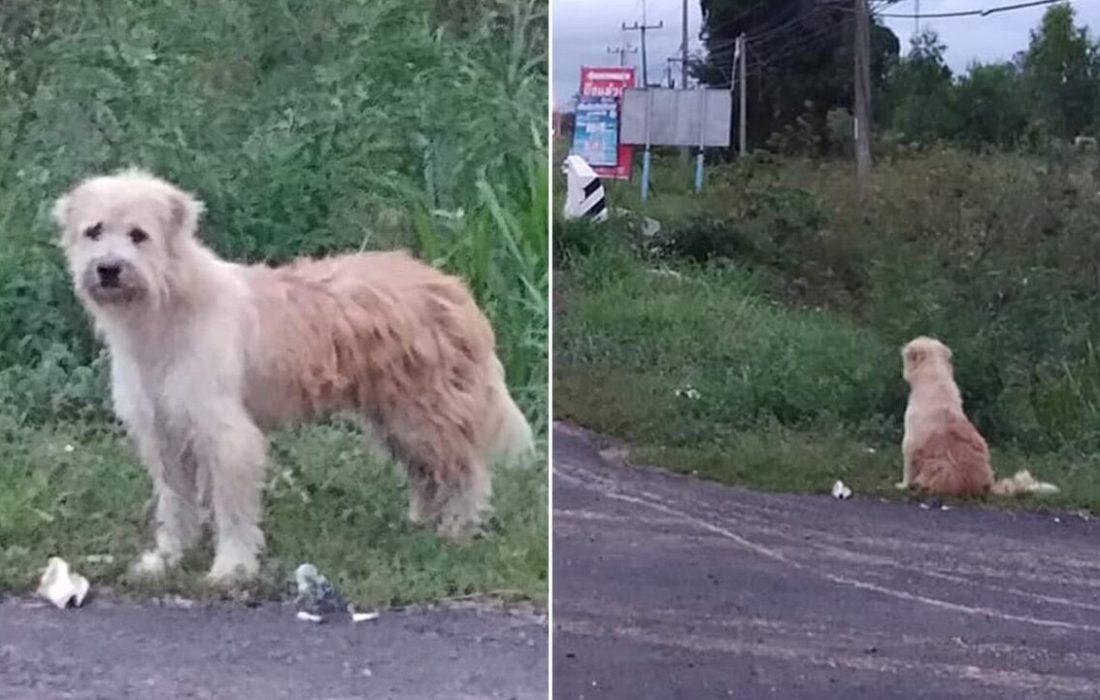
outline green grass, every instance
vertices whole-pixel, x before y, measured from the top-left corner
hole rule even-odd
[[[395,464],[371,450],[358,430],[327,424],[275,435],[265,494],[268,550],[261,578],[248,589],[255,596],[279,595],[293,569],[307,560],[320,568],[349,598],[362,604],[392,605],[465,596],[485,595],[545,602],[548,549],[546,503],[546,465],[530,469],[500,469],[495,476],[494,521],[483,536],[464,544],[452,544],[406,519],[406,490]],[[123,584],[148,593],[174,591],[192,595],[213,595],[218,592],[205,590],[201,579],[212,561],[209,543],[187,558],[181,571],[154,585],[128,578],[127,568],[139,551],[153,544],[150,524],[151,482],[122,436],[101,429],[80,431],[67,426],[30,430],[8,424],[0,448],[0,535],[0,589],[33,589],[47,556],[62,556],[99,586]],[[88,555],[111,555],[113,564],[87,563]]]
[[[768,295],[771,278],[732,263],[702,265],[673,258],[648,259],[629,249],[613,222],[590,253],[576,256],[555,277],[555,293],[563,310],[555,317],[554,416],[628,442],[633,460],[726,483],[774,491],[827,493],[836,479],[844,479],[859,495],[902,498],[892,486],[901,476],[901,420],[908,390],[901,376],[899,345],[871,325],[836,310],[786,305]],[[1047,505],[1100,511],[1100,455],[1066,443],[1053,450],[1038,450],[1024,442],[992,441],[994,470],[1003,477],[1026,467],[1040,478],[1061,485],[1063,493],[1055,497],[1001,501],[1001,505]],[[583,226],[566,235],[585,236]],[[964,399],[972,395],[963,384]]]
[[[300,0],[229,0],[201,7],[179,0],[117,0],[88,4],[38,0],[0,4],[0,238],[0,481],[0,589],[28,590],[49,555],[65,556],[100,585],[152,593],[167,589],[196,593],[210,553],[189,559],[183,573],[155,586],[137,586],[124,577],[125,566],[150,539],[149,483],[129,447],[119,441],[107,400],[106,359],[72,293],[48,214],[50,202],[82,177],[137,163],[197,194],[207,204],[199,235],[221,255],[234,260],[273,263],[349,250],[403,248],[466,281],[492,322],[510,387],[545,449],[548,409],[547,3],[543,0],[448,4],[425,0],[317,3]],[[405,493],[391,463],[367,452],[362,437],[335,422],[275,435],[266,501],[269,554],[255,594],[279,594],[286,572],[309,560],[362,604],[394,604],[470,595],[517,596],[545,602],[547,586],[546,468],[499,472],[495,485],[496,526],[482,540],[454,546],[405,522]],[[82,563],[88,554],[114,554],[112,567]]]

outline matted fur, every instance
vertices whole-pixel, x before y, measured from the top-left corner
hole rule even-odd
[[[526,459],[533,449],[530,427],[507,390],[490,325],[463,283],[401,252],[352,254],[276,267],[246,266],[221,260],[195,237],[202,204],[181,189],[140,170],[88,179],[58,200],[54,208],[76,293],[110,348],[113,406],[135,440],[141,459],[153,477],[157,502],[156,548],[139,559],[138,570],[155,574],[174,564],[199,538],[208,515],[213,515],[217,545],[210,578],[220,580],[255,574],[263,544],[260,495],[266,447],[264,429],[350,410],[364,418],[407,468],[412,520],[436,525],[442,534],[457,538],[477,529],[489,507],[493,461]]]
[[[980,496],[991,492],[1001,495],[1057,492],[1057,487],[1036,480],[1025,470],[1012,477],[995,482],[986,442],[964,413],[961,396],[953,376],[952,353],[948,347],[936,339],[922,336],[912,340],[902,348],[903,376],[910,386],[902,448],[904,463],[902,481],[896,485],[902,489],[914,486],[932,493],[957,496]]]

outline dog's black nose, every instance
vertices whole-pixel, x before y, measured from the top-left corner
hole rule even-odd
[[[121,270],[121,265],[115,264],[98,264],[97,271],[99,278],[101,287],[116,287],[119,285]]]

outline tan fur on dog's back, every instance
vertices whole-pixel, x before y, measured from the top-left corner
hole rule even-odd
[[[932,493],[955,496],[981,496],[992,492],[998,495],[1057,492],[1057,486],[1036,481],[1026,470],[1012,477],[995,482],[986,441],[964,414],[960,392],[954,380],[950,349],[938,340],[922,336],[911,341],[902,348],[904,378],[910,385],[910,394],[905,417],[905,432],[902,445],[904,464],[903,479],[899,487],[915,486]]]
[[[497,425],[517,410],[507,391],[495,353],[493,331],[462,283],[400,252],[351,254],[315,261],[303,260],[281,268],[255,267],[245,268],[257,311],[250,322],[254,336],[247,344],[246,401],[251,413],[267,425],[315,418],[339,409],[375,412],[382,437],[402,453],[411,451],[434,468],[437,478],[449,479],[481,457],[497,453]]]
[[[929,432],[926,440],[912,449],[910,459],[914,466],[912,483],[929,492],[947,495],[982,495],[988,492],[993,484],[993,473],[989,464],[988,448],[984,440],[974,427],[964,418],[960,420],[952,414],[944,415],[943,423],[939,428]]]

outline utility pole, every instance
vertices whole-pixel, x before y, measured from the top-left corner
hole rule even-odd
[[[681,89],[686,90],[688,85],[688,72],[689,26],[688,0],[682,0],[682,25],[680,55],[681,67]]]
[[[739,156],[744,157],[747,153],[747,102],[746,55],[747,51],[746,40],[746,35],[743,33],[737,37],[735,52],[735,60],[739,65],[738,71],[740,84],[739,95]]]
[[[642,69],[643,87],[649,87],[647,67],[646,34],[647,30],[658,29],[663,29],[663,20],[656,25],[647,25],[644,21],[640,25],[636,20],[632,26],[627,26],[624,21],[622,25],[622,31],[639,31],[641,36],[641,51]]]
[[[688,68],[689,26],[688,0],[682,0],[682,15],[680,57],[681,71],[680,90],[688,90]],[[690,156],[690,149],[686,147],[680,148],[680,159],[683,164],[688,163]]]
[[[638,53],[638,49],[635,47],[629,46],[625,41],[621,47],[607,47],[607,52],[610,54],[619,54],[619,66],[626,66],[626,54],[634,54]]]
[[[870,65],[870,13],[866,0],[854,0],[854,111],[856,147],[857,184],[861,199],[866,200],[870,193],[870,181],[872,161],[871,148]]]

